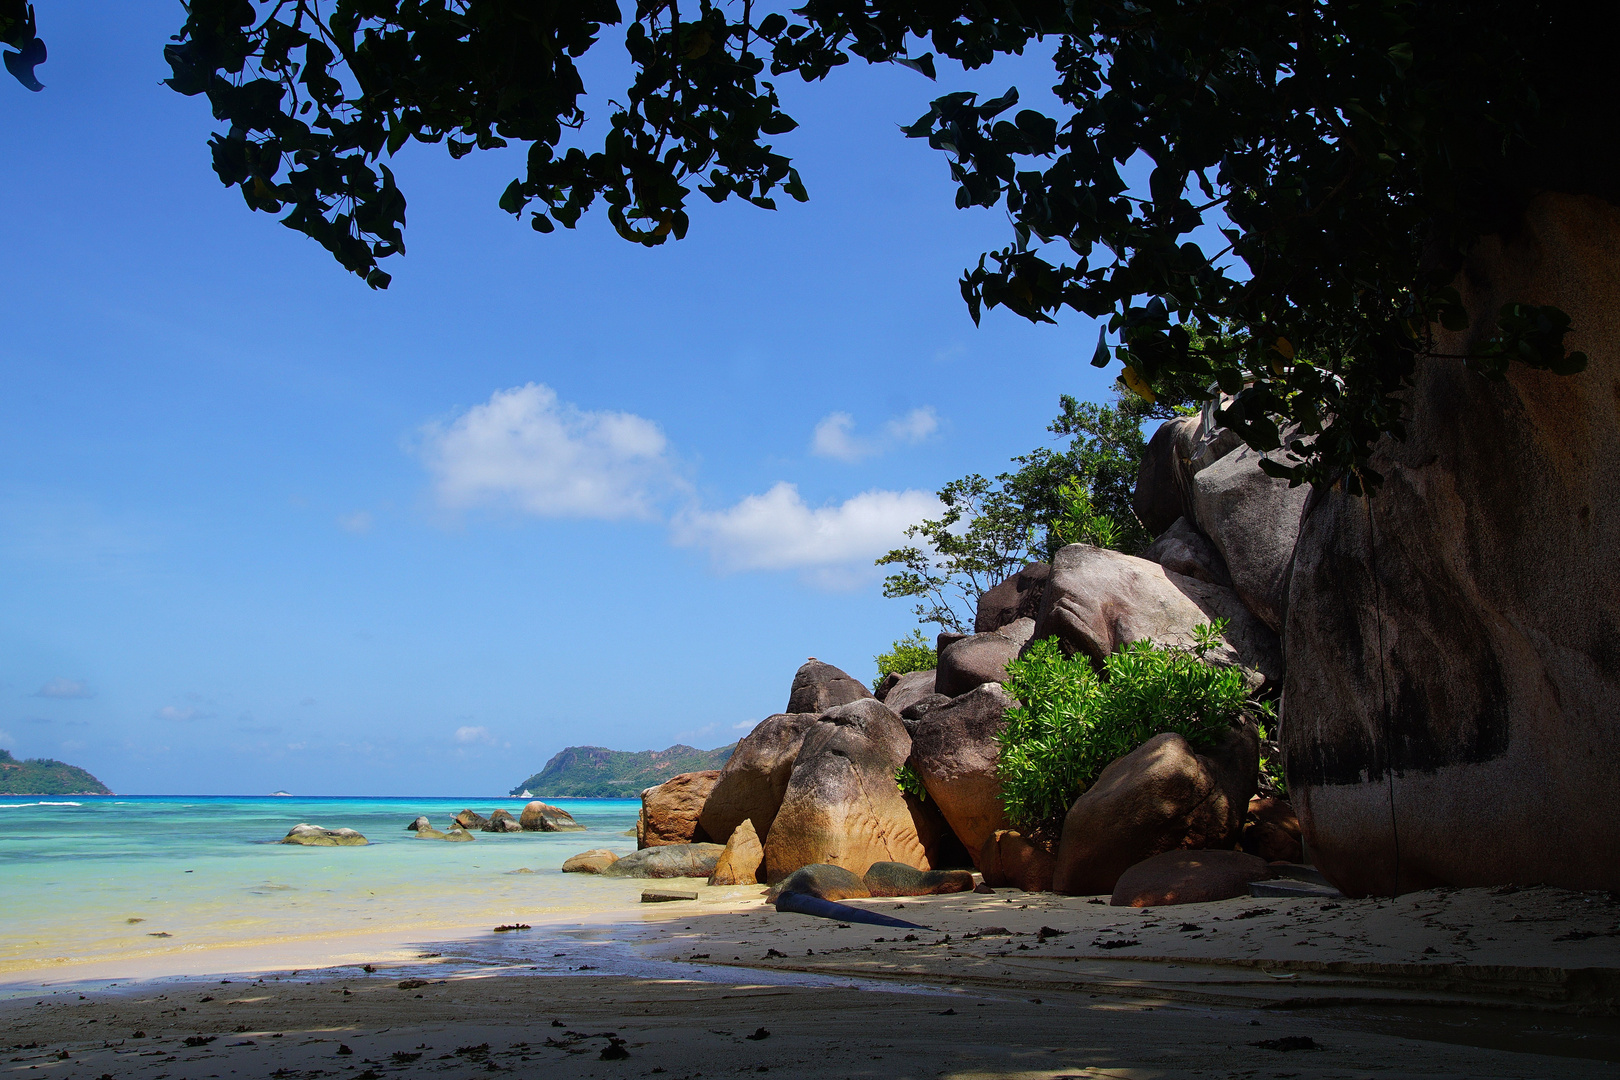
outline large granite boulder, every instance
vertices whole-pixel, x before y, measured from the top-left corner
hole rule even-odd
[[[586,827],[581,825],[564,809],[538,801],[531,801],[524,806],[519,818],[519,824],[524,831],[582,831]]]
[[[452,821],[452,826],[469,831],[480,831],[489,823],[489,819],[470,809],[465,809],[456,814]]]
[[[1282,678],[1281,647],[1276,633],[1248,610],[1232,590],[1168,571],[1157,563],[1088,545],[1074,544],[1062,548],[1055,557],[1034,639],[1058,636],[1066,650],[1083,652],[1099,665],[1111,653],[1137,640],[1148,639],[1163,645],[1193,645],[1195,628],[1219,618],[1230,620],[1221,646],[1207,654],[1211,662],[1240,665],[1251,673],[1255,684],[1276,685]]]
[[[636,878],[710,878],[725,847],[711,843],[693,843],[645,848],[620,858],[602,870],[602,876]]]
[[[1169,571],[1227,588],[1232,587],[1232,580],[1224,558],[1207,537],[1203,536],[1188,518],[1178,519],[1150,545],[1140,553],[1139,557],[1159,564]]]
[[[1052,891],[1055,860],[1053,853],[1045,846],[1015,830],[996,830],[981,846],[977,860],[985,885],[993,888],[1012,887],[1028,892]]]
[[[1288,582],[1305,501],[1311,489],[1305,485],[1290,487],[1288,481],[1269,477],[1259,467],[1264,455],[1243,445],[1196,474],[1193,481],[1193,500],[1199,527],[1222,556],[1230,574],[1232,587],[1245,606],[1276,632],[1282,630]]]
[[[896,714],[900,714],[911,705],[935,693],[936,669],[930,669],[925,671],[909,672],[894,678],[894,682],[883,690],[877,697]]]
[[[1150,857],[1174,849],[1230,848],[1237,842],[1258,774],[1258,737],[1252,724],[1231,731],[1218,745],[1199,753],[1181,736],[1170,732],[1155,736],[1130,753],[1110,763],[1073,805],[1064,820],[1053,879],[1053,890],[1073,895],[1111,893],[1124,870]]]
[[[1042,561],[1025,565],[1020,571],[981,594],[977,604],[974,628],[974,633],[985,633],[998,630],[1022,618],[1035,618],[1038,614],[1046,581],[1050,573],[1050,566]]]
[[[764,859],[763,847],[751,821],[745,820],[731,834],[709,880],[709,885],[726,886],[753,884],[759,881]]]
[[[1581,890],[1620,888],[1620,579],[1614,556],[1620,549],[1620,209],[1597,199],[1549,194],[1532,200],[1510,237],[1483,239],[1455,282],[1472,319],[1468,332],[1437,332],[1436,353],[1463,354],[1492,332],[1496,314],[1506,302],[1557,306],[1573,319],[1567,345],[1588,355],[1586,371],[1566,377],[1513,364],[1494,382],[1452,359],[1421,360],[1407,402],[1406,438],[1379,442],[1370,463],[1385,477],[1376,495],[1366,500],[1333,488],[1313,497],[1302,524],[1290,587],[1286,627],[1288,667],[1281,732],[1290,793],[1316,866],[1347,895],[1389,894],[1431,887],[1533,882]]]
[[[1243,444],[1241,438],[1232,430],[1213,426],[1204,413],[1196,416],[1172,418],[1161,425],[1150,439],[1140,466],[1133,496],[1133,506],[1139,519],[1152,535],[1159,536],[1181,517],[1195,519],[1193,486],[1195,475]]]
[[[927,789],[930,802],[936,805],[968,852],[976,856],[992,832],[1007,828],[997,770],[999,755],[998,737],[1003,728],[1005,711],[1018,705],[998,683],[986,683],[930,711],[915,725],[909,763]]]
[[[1249,895],[1249,883],[1272,878],[1274,874],[1265,861],[1253,855],[1229,850],[1177,850],[1160,854],[1128,868],[1120,876],[1111,897],[1112,906],[1143,907],[1219,901]]]
[[[786,713],[806,713],[819,714],[837,706],[873,696],[872,692],[862,683],[841,670],[811,657],[796,673],[792,683]]]
[[[609,867],[619,860],[619,855],[607,849],[594,849],[573,855],[562,863],[561,872],[569,873],[601,874]]]
[[[1006,666],[1030,639],[1035,627],[1034,619],[1021,618],[995,631],[975,634],[950,643],[940,652],[934,691],[954,698],[986,682],[1001,683],[1007,678]]]
[[[714,839],[704,831],[699,823],[700,814],[720,775],[720,770],[708,770],[680,774],[661,784],[643,790],[641,794],[642,804],[637,823],[638,848],[698,842],[710,842]]]
[[[699,826],[710,839],[726,839],[744,820],[751,820],[762,841],[767,838],[782,801],[806,731],[817,720],[817,713],[787,713],[766,718],[741,740],[724,766],[699,815]]]
[[[367,839],[357,831],[349,828],[329,829],[306,823],[301,823],[293,827],[279,843],[306,846],[363,846],[368,844]]]
[[[495,833],[515,833],[523,831],[519,821],[503,808],[493,811],[488,821],[482,826],[480,831]]]
[[[836,901],[855,898],[865,898],[871,895],[863,880],[845,867],[831,864],[812,864],[800,868],[789,874],[767,891],[765,901],[772,904],[782,895],[793,894],[813,896],[823,900]]]
[[[911,738],[897,716],[874,697],[835,707],[820,717],[806,733],[779,810],[764,842],[767,880],[774,883],[803,866],[820,863],[837,864],[860,876],[875,861],[899,861],[920,867],[927,860],[904,798],[895,783],[895,772],[910,756]]]
[[[944,894],[971,891],[975,885],[973,873],[964,869],[922,871],[906,864],[891,862],[873,863],[863,877],[863,882],[872,897],[903,897]]]

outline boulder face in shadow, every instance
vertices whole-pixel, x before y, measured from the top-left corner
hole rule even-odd
[[[1224,558],[1207,537],[1203,535],[1189,519],[1183,517],[1178,519],[1150,545],[1140,553],[1140,557],[1159,564],[1169,571],[1227,588],[1232,587],[1232,579]]]
[[[872,693],[865,685],[834,666],[812,658],[796,672],[790,691],[790,698],[785,712],[818,714],[842,704],[873,697]]]
[[[1181,736],[1170,732],[1154,736],[1135,750],[1109,764],[1073,805],[1064,820],[1053,879],[1053,890],[1073,895],[1111,894],[1123,871],[1137,863],[1172,849],[1232,848],[1237,842],[1258,775],[1258,736],[1252,724],[1233,730],[1222,742],[1200,754]]]
[[[936,680],[936,669],[930,669],[925,671],[910,672],[893,678],[893,682],[878,697],[893,712],[900,714],[911,705],[933,694]]]
[[[1035,562],[1027,565],[1017,573],[987,590],[978,598],[973,633],[986,633],[998,630],[1022,618],[1035,618],[1038,614],[1046,581],[1051,567],[1045,562]]]
[[[930,802],[936,805],[968,852],[977,857],[990,834],[1007,827],[997,766],[999,758],[999,736],[1005,725],[1005,711],[1018,705],[998,683],[987,683],[927,713],[915,726],[909,763],[927,789]]]
[[[1409,396],[1406,439],[1379,443],[1371,464],[1386,478],[1375,496],[1364,500],[1335,489],[1315,495],[1306,509],[1290,584],[1282,741],[1292,800],[1316,866],[1347,895],[1389,894],[1436,886],[1535,882],[1575,889],[1620,889],[1620,577],[1614,561],[1620,546],[1620,209],[1594,199],[1550,194],[1533,200],[1511,239],[1485,238],[1455,281],[1471,317],[1470,331],[1438,334],[1436,352],[1461,354],[1490,330],[1503,303],[1554,304],[1572,317],[1568,346],[1589,356],[1586,371],[1565,377],[1512,364],[1501,382],[1487,379],[1452,359],[1423,360]]]
[[[1246,607],[1276,632],[1282,629],[1288,582],[1304,504],[1311,488],[1307,486],[1290,487],[1288,481],[1267,476],[1259,466],[1265,456],[1244,445],[1197,473],[1193,480],[1193,500],[1199,527],[1220,553],[1229,572],[1232,587]]]
[[[698,825],[711,840],[725,840],[744,820],[752,820],[761,840],[767,836],[778,811],[806,731],[820,714],[810,713],[772,715],[760,723],[741,741],[722,769],[699,814]]]
[[[1034,620],[1025,616],[995,631],[970,635],[947,645],[940,653],[934,688],[935,692],[954,698],[984,683],[1001,683],[1008,677],[1006,666],[1029,640],[1035,626]]]
[[[880,702],[870,698],[830,709],[807,730],[780,807],[764,843],[767,881],[775,883],[801,867],[824,863],[844,867],[859,877],[875,862],[895,861],[925,869],[926,857],[909,809],[895,782],[895,772],[910,755],[911,739],[898,717]]]
[[[1076,544],[1063,547],[1055,558],[1034,640],[1057,636],[1068,651],[1085,653],[1099,666],[1108,655],[1135,641],[1146,639],[1162,645],[1193,645],[1195,628],[1221,617],[1230,621],[1221,646],[1207,654],[1211,662],[1238,665],[1253,673],[1255,684],[1278,685],[1282,676],[1282,654],[1277,635],[1245,607],[1234,591],[1172,572],[1157,563],[1088,545]]]

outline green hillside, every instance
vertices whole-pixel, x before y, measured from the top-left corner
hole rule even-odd
[[[683,744],[660,751],[626,752],[591,746],[569,747],[556,754],[541,770],[513,788],[511,794],[516,795],[525,790],[540,798],[562,796],[606,798],[635,798],[646,787],[659,784],[681,773],[722,768],[735,748],[736,743],[706,752]]]
[[[112,794],[99,780],[83,769],[50,759],[32,759],[18,762],[7,750],[0,749],[0,795],[45,795]]]

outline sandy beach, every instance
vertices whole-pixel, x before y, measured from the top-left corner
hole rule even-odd
[[[1011,892],[857,902],[930,928],[909,932],[774,912],[753,889],[701,890],[698,902],[651,905],[598,920],[385,944],[367,961],[364,942],[348,939],[330,947],[345,963],[292,973],[292,965],[222,975],[229,953],[198,954],[189,978],[132,970],[118,986],[12,984],[0,1010],[7,1075],[129,1078],[466,1076],[495,1072],[564,1077],[717,1076],[769,1071],[791,1076],[974,1077],[1096,1077],[1611,1076],[1620,1052],[1620,905],[1612,895],[1534,888],[1427,891],[1387,900],[1247,899],[1145,910],[1112,908],[1087,898]]]

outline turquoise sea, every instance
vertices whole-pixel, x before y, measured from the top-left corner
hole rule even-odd
[[[455,813],[469,807],[486,816],[500,806],[517,815],[524,802],[514,799],[228,797],[0,797],[0,977],[51,968],[65,974],[87,962],[131,968],[201,950],[282,946],[337,936],[405,932],[429,937],[436,930],[582,917],[635,903],[641,883],[559,872],[566,857],[591,847],[632,852],[639,800],[556,799],[587,831],[559,833],[479,834],[471,844],[418,839],[404,827],[420,813],[444,830]],[[357,829],[372,842],[366,847],[310,848],[275,843],[300,822]]]

